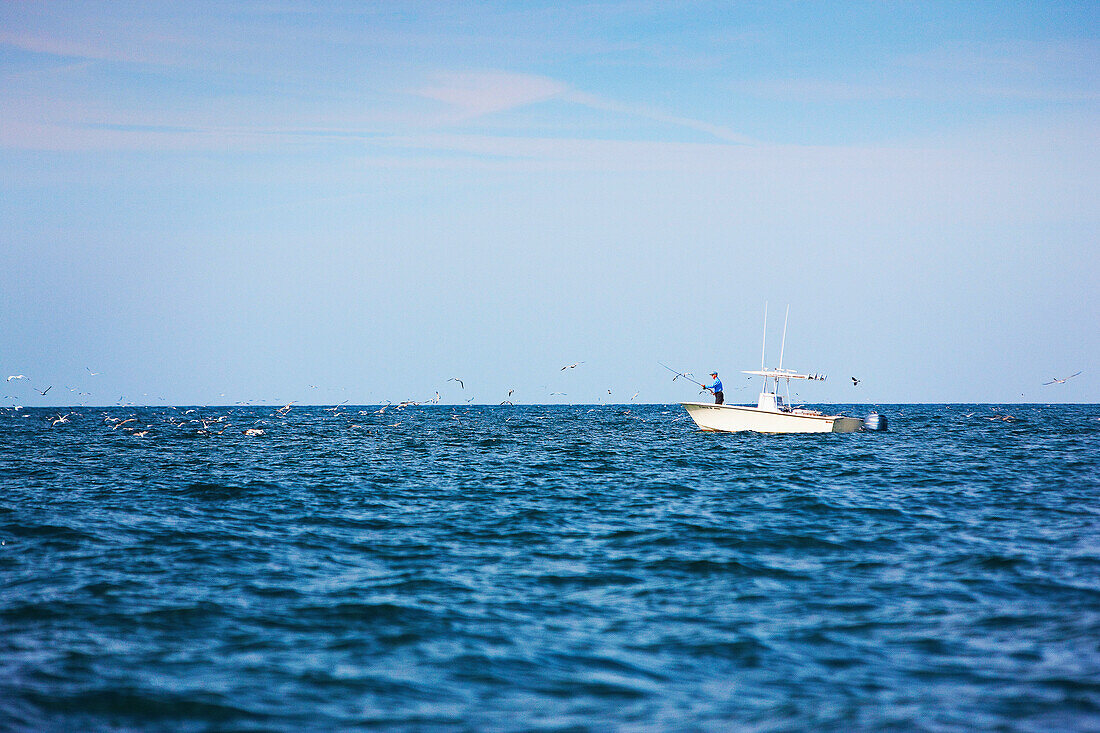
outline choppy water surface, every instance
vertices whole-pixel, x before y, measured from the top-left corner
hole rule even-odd
[[[80,409],[65,423],[50,425],[56,410],[0,411],[0,729],[7,730],[1061,730],[1100,730],[1100,406],[904,406],[887,407],[891,432],[816,436],[721,435],[698,432],[677,406],[447,408],[294,408],[281,418],[273,408]]]

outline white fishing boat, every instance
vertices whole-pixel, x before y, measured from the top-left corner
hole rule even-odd
[[[819,411],[789,406],[783,395],[779,394],[779,384],[782,379],[788,383],[792,379],[811,380],[822,379],[820,375],[800,374],[789,370],[771,369],[744,373],[765,377],[765,387],[759,396],[757,406],[723,405],[694,402],[681,403],[698,426],[703,430],[729,432],[752,431],[764,433],[819,433],[832,432],[843,433],[859,431],[863,426],[863,420],[859,418],[824,414]]]
[[[826,415],[819,411],[789,406],[790,380],[824,381],[825,375],[800,373],[782,368],[786,328],[785,319],[783,341],[778,368],[764,369],[764,350],[762,349],[761,369],[743,373],[764,377],[764,382],[756,406],[716,404],[693,402],[681,403],[699,428],[708,431],[736,432],[749,431],[764,433],[846,433],[858,431],[863,427],[863,419],[838,415]],[[786,400],[780,392],[780,381],[784,381]],[[765,349],[767,313],[765,308]]]

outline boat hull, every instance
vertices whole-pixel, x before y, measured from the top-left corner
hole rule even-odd
[[[861,430],[863,423],[862,419],[835,415],[813,415],[763,410],[756,407],[699,403],[681,403],[699,428],[709,431],[734,432],[751,431],[765,433],[825,433],[829,432],[846,433]]]

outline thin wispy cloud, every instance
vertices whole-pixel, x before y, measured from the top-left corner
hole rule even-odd
[[[445,103],[449,111],[441,117],[440,124],[464,122],[550,100],[557,100],[582,107],[651,121],[701,132],[721,141],[740,144],[751,144],[756,142],[747,136],[723,126],[638,105],[632,105],[578,90],[564,82],[542,76],[495,71],[486,72],[443,73],[433,76],[433,84],[413,90],[415,95]]]
[[[739,144],[756,144],[754,139],[726,127],[691,118],[670,114],[642,106],[625,104],[578,91],[572,91],[562,97],[566,100],[595,109],[609,111],[642,118],[661,123],[685,128],[705,133],[721,141]]]
[[[455,120],[470,119],[552,99],[566,92],[569,88],[566,84],[541,76],[500,71],[449,73],[436,74],[429,85],[413,90],[415,95],[441,102],[448,106]]]
[[[104,46],[63,37],[49,36],[26,32],[18,33],[0,30],[0,45],[32,53],[84,59],[97,59],[130,60],[130,56],[121,54]]]
[[[101,29],[97,32],[87,27],[67,35],[55,33],[28,31],[18,33],[0,30],[0,45],[26,52],[70,59],[160,65],[177,65],[186,54],[187,42],[174,37],[146,30],[139,32],[122,33],[109,29]]]

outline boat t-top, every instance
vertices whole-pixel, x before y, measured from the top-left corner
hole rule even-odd
[[[786,318],[779,364],[778,368],[764,368],[764,350],[762,350],[761,370],[744,371],[745,374],[763,377],[764,381],[756,406],[716,404],[693,402],[681,403],[699,428],[708,431],[734,432],[751,431],[766,433],[823,433],[828,432],[845,433],[859,431],[863,426],[863,419],[838,415],[826,415],[819,411],[789,406],[790,380],[825,381],[825,375],[801,373],[782,367],[786,328]],[[780,392],[780,381],[784,382],[786,398]],[[765,348],[767,312],[765,307]]]

